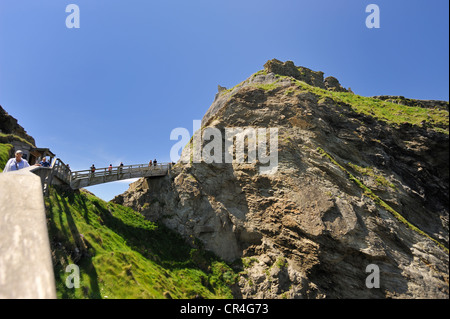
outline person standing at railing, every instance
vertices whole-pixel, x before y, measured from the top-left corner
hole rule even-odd
[[[112,167],[113,169],[112,164],[110,164],[108,169],[108,173],[111,174],[112,172]]]
[[[91,175],[93,178],[96,169],[94,165],[93,163],[90,169],[91,169]]]
[[[51,163],[47,162],[46,157],[43,157],[41,162],[39,164],[43,167],[50,167],[50,164]]]
[[[123,167],[123,165],[124,167],[123,162],[121,162],[118,169],[118,173],[121,174],[122,172]]]
[[[15,158],[13,158],[9,159],[4,168],[3,173],[22,169],[30,166],[26,159],[22,159],[23,153],[20,149],[15,152]]]
[[[157,165],[157,161],[155,158],[153,161],[153,165],[156,166]]]

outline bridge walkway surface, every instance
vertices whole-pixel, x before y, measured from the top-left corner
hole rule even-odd
[[[77,189],[85,187],[122,180],[134,178],[149,177],[161,177],[167,175],[170,169],[171,163],[159,163],[155,165],[141,164],[128,165],[100,168],[96,168],[93,172],[91,169],[76,171],[71,171],[60,159],[56,159],[52,167],[52,176],[49,181],[49,184],[67,184],[73,189]],[[56,176],[57,181],[54,180]]]

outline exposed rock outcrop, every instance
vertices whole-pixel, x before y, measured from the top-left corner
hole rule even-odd
[[[15,118],[10,115],[0,106],[0,133],[9,134],[15,135],[24,139],[33,145],[35,145],[35,141],[34,138],[27,134],[25,130],[22,126],[18,124],[18,122]]]
[[[348,90],[343,87],[335,77],[330,76],[326,78],[325,77],[324,84],[327,89],[327,90],[339,92],[348,92]]]
[[[323,79],[323,73],[297,67],[291,62],[272,60],[265,64],[265,70],[257,73],[232,89],[220,91],[202,121],[203,128],[214,127],[224,134],[226,127],[278,128],[278,167],[272,174],[261,174],[262,162],[194,163],[188,147],[184,150],[180,160],[166,177],[157,179],[142,179],[132,184],[127,192],[116,197],[114,201],[134,208],[152,220],[159,221],[178,232],[195,245],[200,244],[228,261],[240,261],[242,270],[237,297],[272,298],[448,298],[449,291],[448,246],[449,195],[448,170],[449,149],[447,133],[407,123],[397,125],[357,111],[351,105],[309,88],[304,82],[322,90],[346,92],[335,78]],[[368,288],[366,267],[372,263],[380,268],[380,288]]]
[[[444,110],[449,111],[449,102],[447,101],[435,100],[422,100],[405,98],[404,96],[397,96],[384,95],[380,96],[373,96],[373,98],[398,104],[400,104],[408,106],[417,106],[423,108],[435,108]]]

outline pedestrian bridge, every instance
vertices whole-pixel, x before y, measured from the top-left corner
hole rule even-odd
[[[51,171],[47,184],[64,184],[68,185],[73,189],[77,189],[85,187],[122,180],[134,178],[149,177],[159,177],[167,175],[170,169],[171,163],[160,163],[152,165],[146,164],[127,165],[101,168],[96,168],[93,172],[91,169],[76,171],[71,171],[70,168],[59,159],[56,159],[54,163],[50,169]]]

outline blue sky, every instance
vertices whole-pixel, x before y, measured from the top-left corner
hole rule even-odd
[[[92,163],[101,168],[109,165],[145,163],[156,157],[160,161],[170,161],[169,151],[176,141],[170,141],[170,132],[177,127],[188,128],[192,135],[192,121],[201,119],[213,100],[219,84],[230,88],[262,68],[268,59],[292,60],[297,65],[325,72],[325,76],[335,76],[346,87],[363,96],[387,94],[423,99],[449,99],[449,2],[445,0],[422,1],[302,0],[189,0],[154,1],[150,0],[0,0],[0,105],[10,114],[35,138],[38,147],[48,147],[75,170],[87,169]],[[119,182],[88,188],[106,201],[128,189],[128,182]],[[380,9],[380,29],[368,29],[365,24],[367,4],[376,3]],[[66,6],[73,3],[80,7],[80,29],[66,28]]]

